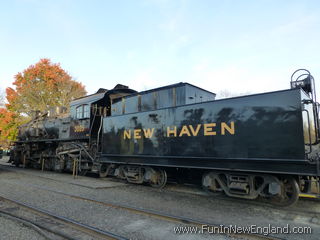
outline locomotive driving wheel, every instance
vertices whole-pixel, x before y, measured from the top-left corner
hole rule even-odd
[[[156,176],[154,180],[150,182],[150,185],[155,188],[162,188],[166,185],[167,181],[167,174],[165,170],[161,169],[157,169],[156,172],[157,170]]]
[[[271,199],[271,202],[276,205],[283,207],[288,206],[290,206],[294,204],[298,201],[299,197],[299,186],[296,180],[292,177],[285,177],[287,178],[280,179],[281,183],[281,190],[280,194],[277,195]]]

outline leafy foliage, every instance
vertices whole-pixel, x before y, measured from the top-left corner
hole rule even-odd
[[[0,140],[5,141],[3,140],[8,140],[10,141],[14,140],[18,130],[17,130],[20,123],[19,116],[16,114],[12,112],[11,112],[4,108],[0,108],[0,130],[1,134],[0,136]]]
[[[7,148],[9,145],[9,143],[15,139],[17,135],[19,126],[27,121],[27,119],[23,117],[20,117],[18,114],[11,112],[4,108],[0,108],[0,145]]]
[[[32,65],[21,73],[19,72],[15,77],[14,85],[16,89],[10,88],[6,89],[8,103],[7,107],[10,111],[30,116],[31,112],[37,110],[44,112],[53,106],[64,106],[68,107],[69,103],[74,99],[82,96],[86,94],[85,88],[82,84],[72,80],[71,76],[61,68],[59,64],[54,64],[48,59],[41,59],[37,64]]]
[[[7,88],[6,93],[7,103],[4,108],[4,99],[1,100],[2,106],[0,104],[0,145],[8,146],[9,142],[15,140],[18,133],[18,126],[30,120],[30,116],[33,111],[38,110],[45,112],[51,108],[49,107],[62,106],[68,107],[70,102],[74,99],[82,96],[86,94],[84,86],[72,79],[70,75],[61,68],[59,64],[54,64],[48,59],[41,59],[38,63],[30,66],[21,73],[19,72],[15,77],[13,84],[15,88]]]

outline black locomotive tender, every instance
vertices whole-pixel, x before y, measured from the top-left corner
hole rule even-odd
[[[132,183],[148,183],[154,187],[163,187],[167,181],[167,175],[174,177],[197,176],[202,175],[202,187],[213,192],[223,192],[229,196],[251,199],[262,197],[280,205],[291,205],[297,201],[300,193],[310,193],[312,185],[319,186],[320,178],[319,155],[320,132],[319,127],[318,104],[315,97],[314,80],[307,70],[299,69],[291,76],[291,89],[219,100],[215,100],[215,94],[187,83],[180,83],[141,92],[137,92],[121,84],[110,90],[101,89],[95,94],[76,99],[70,104],[70,116],[63,107],[53,109],[43,114],[36,112],[34,118],[28,123],[20,127],[19,135],[11,156],[12,163],[29,167],[49,169],[57,171],[72,171],[75,166],[78,174],[84,174],[88,171],[99,173],[101,177],[112,176],[124,179]]]

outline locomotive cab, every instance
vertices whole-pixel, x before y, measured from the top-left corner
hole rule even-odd
[[[95,120],[93,117],[97,115],[98,105],[100,109],[105,107],[104,105],[106,97],[106,90],[101,91],[97,93],[77,99],[71,102],[70,107],[70,115],[71,119],[70,130],[70,138],[81,139],[85,138],[89,139],[91,130],[91,127],[90,127]]]
[[[79,98],[71,102],[70,107],[71,122],[70,125],[70,138],[75,139],[90,139],[90,141],[98,142],[97,141],[101,129],[103,116],[104,117],[111,115],[110,106],[113,99],[129,95],[137,91],[130,89],[126,86],[119,84],[117,84],[113,89],[109,90],[101,88],[94,94]]]

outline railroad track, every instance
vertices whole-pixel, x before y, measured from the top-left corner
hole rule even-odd
[[[316,211],[311,211],[307,210],[304,208],[302,209],[295,206],[288,208],[281,207],[275,206],[267,202],[258,200],[257,199],[253,200],[244,199],[238,198],[234,198],[221,194],[213,194],[207,193],[208,197],[211,197],[212,194],[215,199],[217,199],[225,201],[234,202],[235,200],[240,203],[246,204],[250,203],[250,205],[251,205],[270,208],[271,212],[275,209],[283,213],[300,214],[307,216],[313,216],[320,217],[320,212]],[[25,175],[38,177],[52,181],[63,183],[65,183],[63,180],[55,179],[54,179],[50,177],[35,175],[31,173],[27,173],[21,169],[17,168],[14,166],[0,164],[0,166],[20,173]],[[74,185],[86,188],[95,189],[97,188],[94,188],[75,183],[66,183],[68,184]],[[320,199],[306,199],[306,198],[302,200],[304,200],[312,202],[316,202],[320,203]],[[168,189],[170,191],[177,192],[174,190]],[[115,182],[119,182],[117,179]]]
[[[110,207],[112,208],[124,210],[132,213],[146,216],[163,220],[176,223],[195,226],[200,228],[204,225],[211,227],[218,227],[222,225],[218,223],[211,223],[205,222],[195,219],[177,216],[156,211],[147,209],[139,208],[117,203],[112,202],[100,201],[92,198],[75,195],[40,186],[26,183],[24,185],[50,192],[62,195],[74,199],[79,200]],[[255,239],[283,239],[278,237],[270,235],[266,236],[262,234],[253,234],[246,233],[242,234],[224,234],[234,238]],[[232,201],[234,200],[227,197],[218,197],[224,200]],[[49,178],[43,176],[40,178],[45,178],[49,180],[62,182],[62,181]],[[305,214],[320,214],[320,213],[316,213],[312,212],[309,213],[303,212]],[[258,205],[262,205],[264,203],[253,203]],[[245,203],[248,203],[244,200],[241,200]],[[279,208],[280,211],[284,209]],[[26,174],[33,176],[32,174]]]
[[[207,226],[207,228],[218,228],[224,225],[217,223],[211,223],[200,221],[195,219],[189,218],[163,213],[157,211],[140,208],[129,206],[127,205],[101,201],[86,197],[83,197],[67,193],[46,188],[46,187],[35,186],[27,183],[28,186],[62,195],[77,200],[79,200],[110,207],[112,208],[124,210],[132,213],[146,216],[162,220],[176,223],[186,225],[196,226],[201,230],[202,226]],[[274,236],[270,235],[266,236],[262,234],[240,233],[242,234],[234,233],[225,233],[228,237],[236,238],[252,240],[280,240],[284,239]],[[126,239],[124,238],[110,238],[113,239]],[[83,224],[76,222],[76,224]],[[63,216],[62,219],[66,219]]]
[[[73,240],[86,239],[100,239],[123,240],[128,240],[128,238],[119,235],[111,232],[102,230],[79,222],[69,218],[61,216],[43,209],[38,208],[22,202],[0,195],[0,201],[8,203],[10,207],[6,207],[2,206],[0,209],[0,215],[19,222],[35,230],[47,239],[56,239],[45,233],[48,232],[63,239]]]

